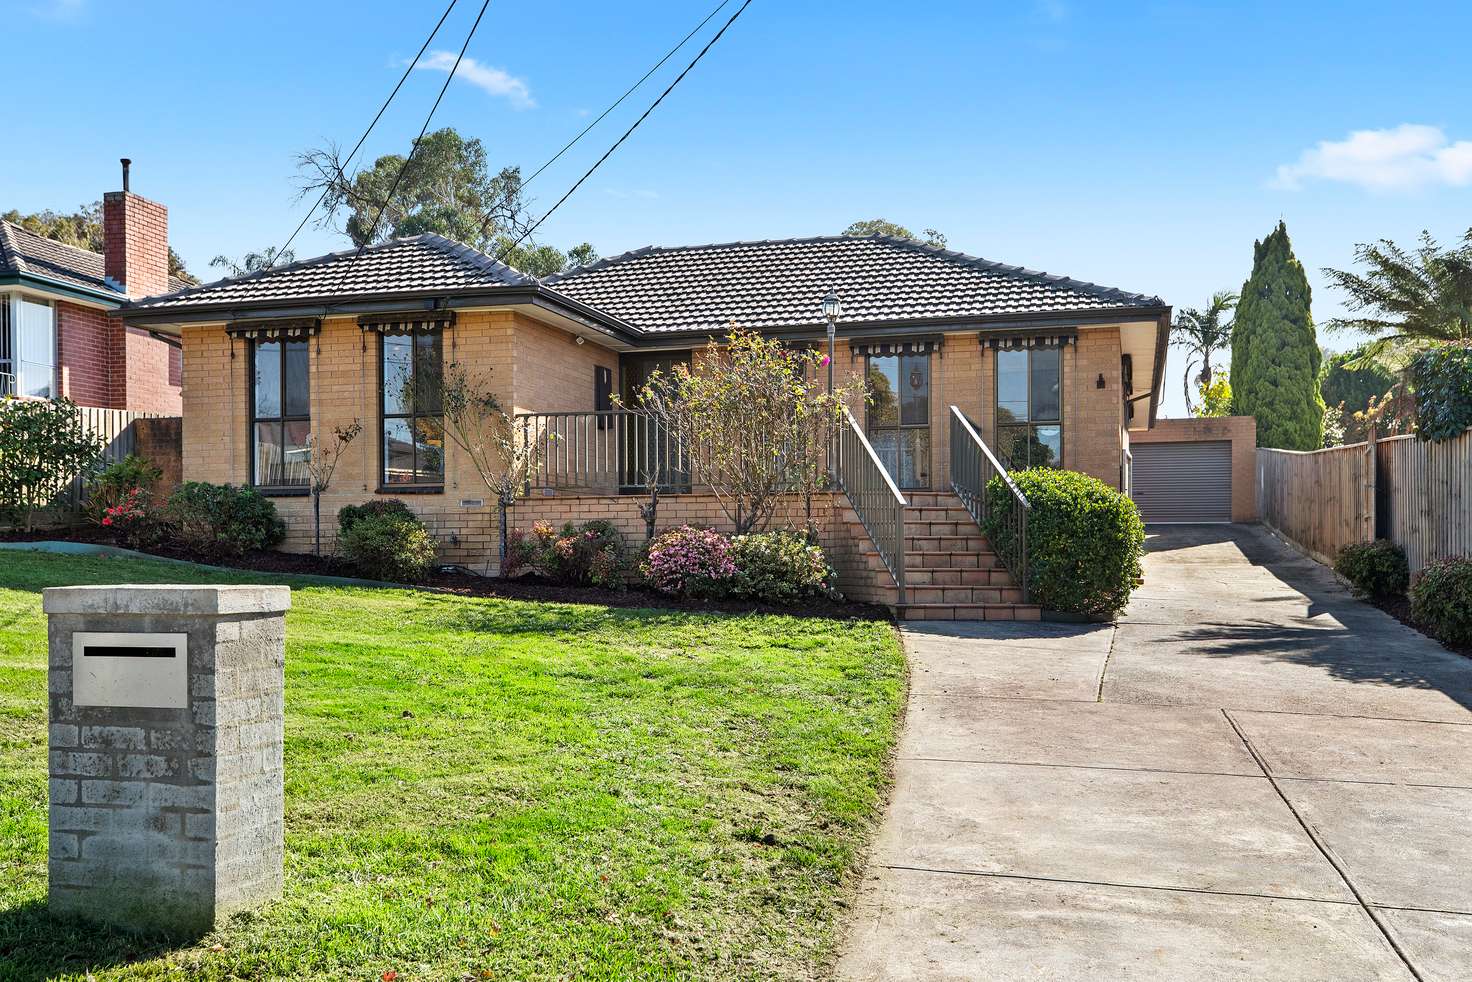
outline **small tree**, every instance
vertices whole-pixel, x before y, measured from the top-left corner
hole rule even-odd
[[[36,512],[52,503],[74,477],[90,473],[101,457],[106,441],[84,428],[77,406],[68,399],[51,401],[29,400],[6,400],[0,403],[0,514],[12,520],[23,515],[25,532],[33,531]]]
[[[1188,412],[1194,415],[1213,415],[1192,407],[1191,394],[1193,385],[1204,394],[1212,390],[1214,369],[1212,359],[1214,352],[1231,347],[1232,322],[1224,317],[1235,308],[1239,298],[1237,294],[1227,289],[1213,294],[1206,310],[1185,308],[1178,312],[1170,330],[1170,344],[1187,352],[1183,381]],[[1199,370],[1193,379],[1192,368],[1199,362]]]
[[[499,560],[503,566],[507,555],[508,533],[508,510],[522,494],[540,462],[539,447],[517,431],[514,420],[504,409],[483,375],[474,377],[462,364],[452,362],[444,368],[440,381],[445,433],[461,449],[497,503],[499,524]]]
[[[854,380],[827,393],[818,378],[826,359],[814,350],[797,351],[735,326],[723,342],[711,339],[699,364],[655,373],[638,395],[641,409],[655,419],[687,454],[693,483],[708,487],[739,535],[767,527],[783,492],[801,493],[807,502],[828,483],[824,451],[842,424],[845,404],[863,391],[862,381]]]
[[[314,528],[314,554],[321,557],[321,524],[320,507],[322,494],[328,489],[340,459],[348,447],[363,430],[361,423],[355,419],[348,427],[334,427],[331,439],[327,441],[319,441],[314,433],[308,436],[306,467],[310,481]]]

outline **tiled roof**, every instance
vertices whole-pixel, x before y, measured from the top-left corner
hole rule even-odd
[[[0,222],[0,274],[11,273],[28,274],[96,292],[115,294],[121,302],[123,298],[121,292],[106,283],[104,273],[104,259],[101,254],[56,242],[9,222]]]
[[[122,292],[106,281],[102,254],[61,243],[37,234],[17,224],[0,221],[0,274],[26,274],[101,293],[115,295],[120,302],[125,299]],[[185,280],[170,274],[169,285],[172,290],[183,289],[191,285]]]
[[[843,302],[840,323],[856,324],[993,317],[1165,306],[1160,299],[985,260],[909,240],[885,236],[833,236],[668,248],[646,247],[543,279],[549,288],[647,331],[723,331],[731,322],[753,329],[820,325],[819,300],[832,288]]]
[[[473,286],[536,286],[536,280],[467,246],[432,233],[390,241],[360,250],[351,249],[133,302],[130,309],[159,311],[203,305],[221,305],[239,308],[280,302],[392,298],[395,294],[421,294],[439,291],[450,292]]]

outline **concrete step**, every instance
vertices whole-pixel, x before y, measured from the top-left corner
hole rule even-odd
[[[1036,621],[1041,619],[1041,609],[1034,605],[1012,604],[997,604],[963,605],[951,604],[905,604],[897,608],[896,615],[900,620],[995,620],[1010,621],[1015,620]]]

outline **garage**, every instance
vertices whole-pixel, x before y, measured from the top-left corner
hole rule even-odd
[[[1146,523],[1224,523],[1232,521],[1232,441],[1217,441],[1138,443],[1132,445],[1132,495]]]

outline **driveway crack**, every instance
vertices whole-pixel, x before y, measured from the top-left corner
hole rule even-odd
[[[1119,630],[1117,624],[1111,626],[1110,642],[1103,665],[1101,667],[1096,694],[1096,703],[1104,703],[1104,688],[1106,676],[1114,652]]]

